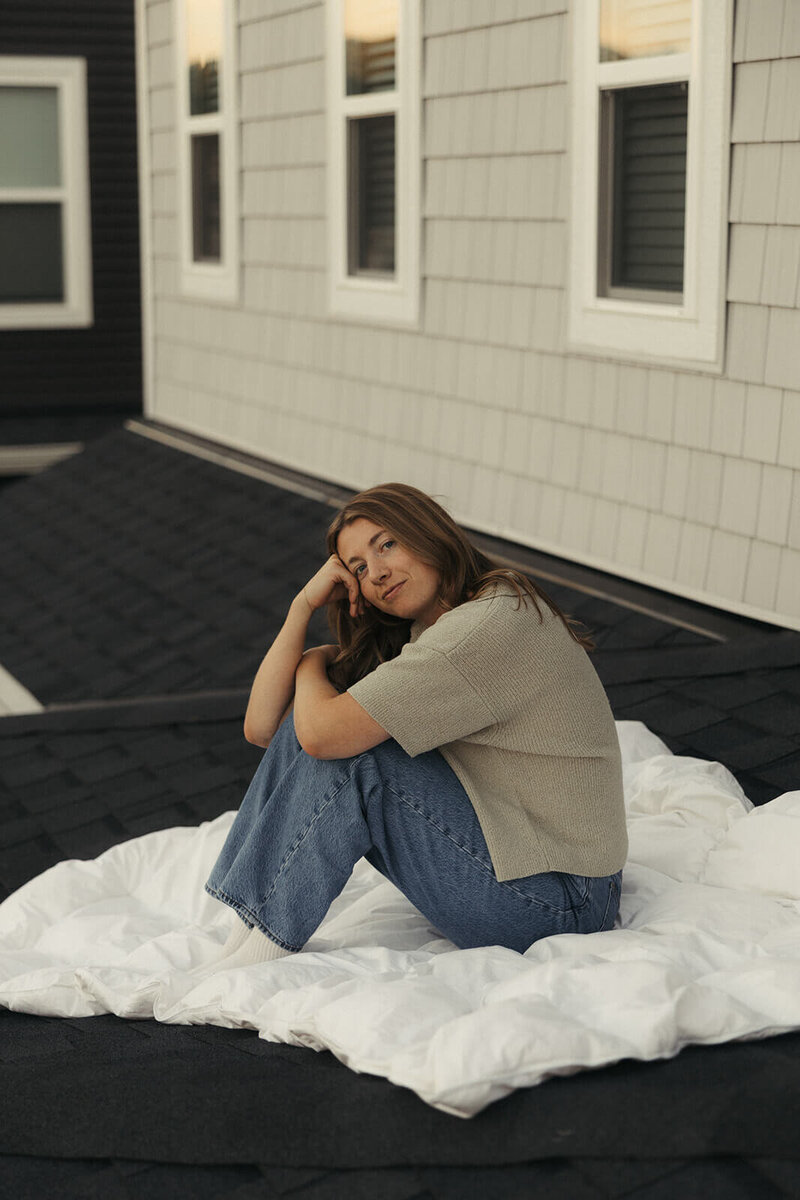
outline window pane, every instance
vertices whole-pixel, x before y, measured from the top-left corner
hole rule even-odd
[[[348,95],[395,89],[395,66],[398,11],[397,0],[345,0],[346,67],[346,90]]]
[[[395,115],[376,116],[348,121],[348,270],[350,274],[368,272],[393,273],[395,264]]]
[[[195,262],[219,262],[221,258],[220,185],[219,168],[219,134],[195,135],[191,138],[192,149],[192,197],[193,229],[193,258]]]
[[[0,204],[0,303],[28,303],[63,302],[64,296],[61,220],[61,204]]]
[[[58,90],[54,87],[29,87],[1,86],[0,91],[0,187],[38,187],[59,186],[61,182],[58,119]]]
[[[608,294],[608,288],[630,288],[681,293],[683,285],[688,84],[675,84],[603,91],[601,109],[601,181],[600,294]]]
[[[222,54],[223,36],[223,0],[185,0],[185,11],[189,65],[190,115],[219,112],[219,66]]]
[[[601,0],[600,13],[600,62],[688,52],[690,46],[691,22],[691,0]]]

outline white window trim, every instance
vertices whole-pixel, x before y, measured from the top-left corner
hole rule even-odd
[[[233,303],[240,299],[240,243],[238,171],[239,167],[238,136],[237,25],[234,0],[223,0],[223,42],[221,68],[218,79],[220,102],[219,112],[190,116],[189,78],[184,1],[175,0],[176,96],[177,107],[176,122],[178,178],[178,208],[180,255],[180,290],[184,295]],[[220,137],[220,157],[221,259],[219,263],[198,263],[193,260],[191,135],[217,132]]]
[[[64,300],[60,302],[36,303],[0,303],[0,328],[87,327],[93,322],[91,235],[88,142],[86,61],[82,58],[0,56],[0,86],[55,87],[58,92],[59,145],[61,158],[61,186],[51,188],[0,188],[0,202],[52,201],[61,204],[64,286]]]
[[[415,326],[419,321],[421,188],[420,151],[420,33],[419,0],[399,0],[396,48],[396,90],[349,96],[345,95],[345,71],[344,0],[327,0],[328,186],[329,242],[329,306],[331,314],[363,321]],[[396,128],[395,209],[395,272],[393,280],[347,274],[347,118],[395,113]]]
[[[691,54],[605,63],[598,62],[599,0],[587,0],[574,7],[572,87],[573,91],[571,248],[568,338],[570,349],[589,353],[610,352],[621,357],[715,371],[723,369],[728,186],[730,147],[730,100],[732,17],[730,0],[694,0]],[[599,92],[603,88],[674,82],[689,79],[686,229],[683,300],[679,305],[597,297]]]

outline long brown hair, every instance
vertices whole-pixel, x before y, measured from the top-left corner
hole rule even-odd
[[[328,554],[337,554],[337,540],[343,528],[359,518],[365,518],[384,529],[405,548],[440,574],[439,602],[448,611],[476,596],[494,583],[505,582],[514,589],[522,605],[530,599],[542,619],[540,602],[544,603],[563,623],[575,641],[587,649],[594,648],[591,639],[580,631],[545,592],[519,571],[501,566],[472,544],[461,529],[437,501],[413,486],[401,483],[387,483],[370,488],[353,497],[337,514],[326,533]],[[356,619],[350,616],[348,599],[329,604],[329,621],[341,651],[328,670],[333,683],[343,690],[375,669],[380,663],[396,657],[409,638],[412,620],[394,616],[369,605]]]

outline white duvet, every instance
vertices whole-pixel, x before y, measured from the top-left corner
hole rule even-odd
[[[203,884],[230,825],[232,812],[197,828],[172,828],[120,844],[93,861],[65,861],[25,885],[0,906],[0,1004],[21,1012],[81,1017],[110,1011],[122,1017],[252,1028],[267,1040],[328,1049],[353,1069],[387,1077],[439,1109],[467,1118],[515,1088],[626,1058],[649,1060],[673,1056],[685,1045],[764,1036],[800,1027],[800,791],[753,809],[728,771],[718,764],[674,756],[642,724],[619,722],[631,840],[618,929],[590,935],[559,935],[540,941],[524,955],[497,947],[460,951],[439,936],[390,883],[362,861],[304,952],[277,962],[192,978],[189,970],[212,958],[236,917],[203,892]]]

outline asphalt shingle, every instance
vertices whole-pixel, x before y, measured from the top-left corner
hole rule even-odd
[[[800,1035],[716,1048],[691,1048],[669,1063],[621,1064],[514,1094],[468,1124],[433,1112],[388,1081],[356,1076],[327,1055],[264,1043],[246,1031],[168,1026],[103,1017],[80,1021],[55,1021],[0,1011],[0,1060],[6,1069],[5,1110],[0,1125],[0,1195],[136,1197],[378,1197],[382,1200],[628,1196],[656,1200],[663,1196],[775,1197],[800,1195],[800,1163],[796,1158],[796,1107],[800,1102]],[[322,535],[332,512],[327,504],[118,430],[40,476],[4,489],[0,504],[7,569],[0,583],[0,661],[50,708],[42,714],[0,721],[0,896],[67,856],[90,857],[126,838],[177,824],[196,824],[237,806],[260,754],[241,739],[241,721],[250,679],[290,600],[322,557]],[[720,758],[733,768],[752,800],[761,803],[800,780],[800,660],[781,632],[731,618],[723,644],[689,620],[676,624],[669,599],[650,594],[645,613],[609,597],[598,575],[590,588],[557,582],[548,588],[562,606],[593,628],[598,664],[617,717],[644,721],[678,753]],[[571,1129],[569,1147],[559,1144],[557,1130]],[[321,621],[313,639],[328,640]]]

